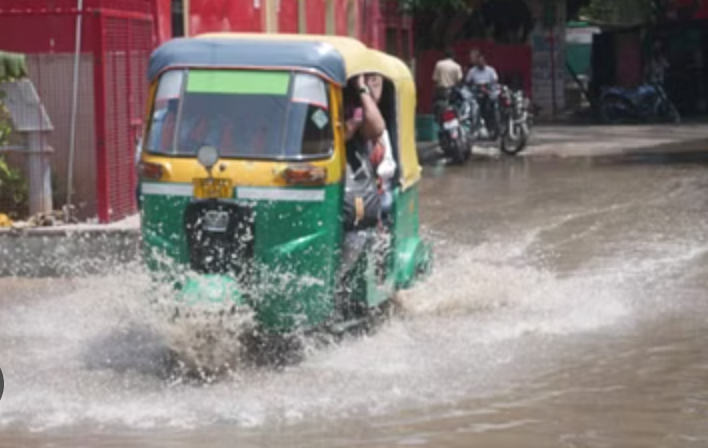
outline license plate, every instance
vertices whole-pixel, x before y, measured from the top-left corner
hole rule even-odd
[[[233,197],[233,185],[230,179],[198,178],[193,180],[194,190],[194,197],[201,199],[227,199]]]
[[[445,122],[444,125],[444,129],[448,130],[458,128],[459,126],[459,120],[450,120],[452,121]]]
[[[203,219],[203,225],[205,230],[212,232],[216,232],[221,233],[226,232],[229,222],[229,217],[228,213],[224,211],[214,210],[209,210],[204,214]]]

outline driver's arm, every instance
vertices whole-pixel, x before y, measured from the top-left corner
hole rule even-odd
[[[361,126],[362,135],[367,139],[374,140],[379,138],[383,133],[385,129],[385,123],[377,105],[372,96],[368,93],[359,93],[363,111],[363,119]],[[359,84],[359,88],[364,88],[363,76],[361,76]]]
[[[346,121],[345,138],[346,142],[352,139],[361,125],[363,120],[363,112],[362,108],[356,108],[353,113],[352,117]]]

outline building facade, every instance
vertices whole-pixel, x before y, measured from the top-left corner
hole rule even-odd
[[[408,62],[412,55],[412,20],[401,13],[396,0],[154,0],[160,40],[165,41],[172,37],[191,36],[208,32],[251,32],[329,34],[355,37],[370,46],[397,55]]]

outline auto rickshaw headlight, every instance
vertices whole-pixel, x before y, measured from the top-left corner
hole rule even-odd
[[[197,153],[197,158],[199,162],[206,170],[210,172],[213,167],[215,166],[219,159],[219,155],[218,151],[215,147],[209,146],[202,146]]]

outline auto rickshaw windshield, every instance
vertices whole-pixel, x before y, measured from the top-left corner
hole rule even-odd
[[[288,159],[321,158],[329,156],[333,149],[333,128],[331,122],[328,84],[319,77],[308,73],[283,71],[186,69],[168,71],[161,75],[154,101],[153,115],[148,133],[147,151],[162,155],[194,157],[200,147],[207,145],[218,148],[221,157],[229,158]]]

